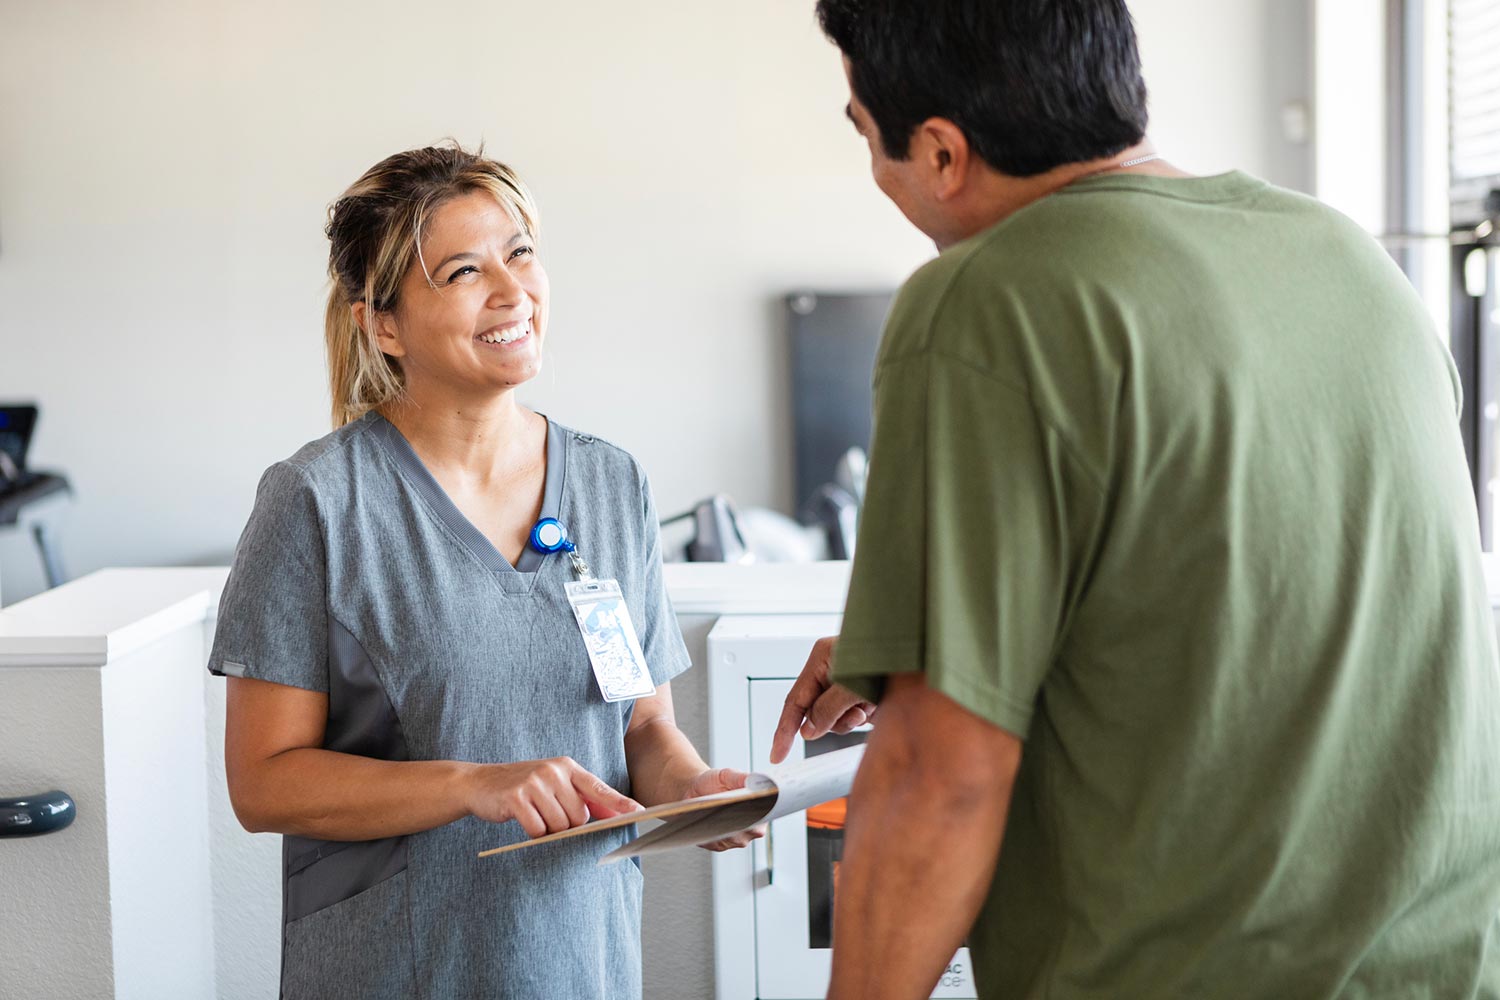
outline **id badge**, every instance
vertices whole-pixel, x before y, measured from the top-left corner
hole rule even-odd
[[[618,582],[614,580],[588,580],[565,583],[565,591],[583,637],[595,676],[605,701],[610,703],[634,699],[654,694],[655,688]]]

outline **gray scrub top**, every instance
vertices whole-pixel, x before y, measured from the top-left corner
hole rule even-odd
[[[221,600],[209,670],[325,692],[329,697],[326,749],[384,759],[507,762],[568,756],[625,794],[631,791],[622,742],[633,704],[603,701],[563,588],[573,575],[567,557],[527,552],[514,568],[457,509],[394,426],[374,412],[305,447],[264,473]],[[491,824],[469,817],[431,831],[379,841],[340,843],[285,836],[282,996],[286,998],[382,997],[639,998],[641,874],[636,863],[596,867],[596,859],[629,837],[629,828],[478,860],[477,852],[526,838],[518,823]],[[658,524],[646,480],[637,462],[619,448],[549,421],[543,515],[560,519],[599,578],[618,579],[656,684],[664,683],[691,665],[662,583]]]

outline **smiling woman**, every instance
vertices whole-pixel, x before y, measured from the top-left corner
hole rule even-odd
[[[331,291],[326,326],[335,430],[265,473],[222,598],[210,670],[227,676],[226,773],[235,813],[248,829],[284,834],[283,997],[639,997],[641,873],[634,864],[597,867],[595,859],[629,837],[628,828],[481,862],[477,852],[654,804],[741,786],[743,773],[709,769],[674,723],[669,680],[690,664],[662,585],[658,525],[646,478],[629,454],[519,406],[513,390],[538,373],[545,334],[549,285],[536,253],[537,209],[518,177],[503,165],[454,146],[398,153],[372,168],[333,205],[329,221]],[[595,674],[569,598],[579,585],[617,595],[611,613],[637,624],[625,645],[634,658],[628,684]],[[527,540],[540,519],[554,519],[588,558],[574,564]]]
[[[511,385],[533,377],[539,367],[543,317],[548,293],[546,275],[535,255],[540,217],[529,190],[508,166],[455,147],[433,147],[395,154],[370,169],[332,207],[326,232],[331,244],[326,331],[334,425],[340,427],[376,407],[399,400],[406,386],[406,368],[422,364],[423,348],[405,365],[399,359],[409,353],[395,323],[398,308],[419,325],[434,305],[444,307],[436,314],[453,324],[466,308],[473,320],[488,289],[478,280],[485,272],[512,279],[515,317],[495,329],[520,328],[529,319],[530,345]],[[369,319],[380,319],[372,331]]]

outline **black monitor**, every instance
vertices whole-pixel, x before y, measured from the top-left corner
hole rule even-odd
[[[837,462],[853,446],[868,451],[871,436],[872,380],[876,352],[894,293],[884,291],[856,294],[836,294],[808,291],[790,294],[784,299],[789,331],[795,449],[795,507],[799,512],[812,500],[819,487],[833,480]]]

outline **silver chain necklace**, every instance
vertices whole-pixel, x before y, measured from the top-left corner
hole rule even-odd
[[[1067,183],[1071,184],[1115,171],[1162,159],[1163,153],[1152,153],[1111,165],[1077,176]]]

